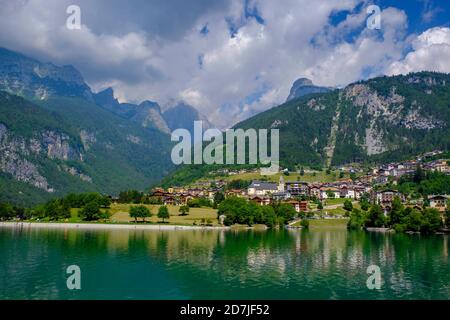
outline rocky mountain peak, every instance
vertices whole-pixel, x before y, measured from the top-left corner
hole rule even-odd
[[[293,84],[290,90],[290,92],[286,102],[303,96],[312,93],[323,93],[328,92],[332,90],[331,88],[323,87],[314,85],[314,84],[310,79],[306,78],[298,78]]]

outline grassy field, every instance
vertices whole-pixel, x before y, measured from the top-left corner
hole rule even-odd
[[[217,210],[210,208],[190,208],[190,213],[186,216],[179,216],[178,206],[167,206],[169,210],[170,218],[165,220],[170,224],[181,225],[194,225],[194,221],[198,225],[200,224],[202,219],[208,220],[209,219],[213,225],[218,225],[217,216]],[[134,222],[134,219],[129,216],[129,212],[130,204],[112,204],[109,210],[111,217],[109,221],[119,223],[125,223]],[[145,219],[152,223],[160,223],[163,221],[157,217],[159,205],[145,205],[149,208],[153,215],[152,217]]]
[[[330,174],[326,174],[326,171],[316,171],[315,173],[309,172],[304,174],[303,176],[297,173],[291,173],[287,175],[280,173],[268,176],[261,176],[258,170],[257,172],[251,172],[240,174],[231,175],[225,176],[222,179],[226,181],[230,181],[239,179],[246,180],[265,180],[274,182],[278,182],[281,175],[283,175],[285,181],[292,181],[317,182],[332,182],[338,180],[339,175],[339,171],[333,171],[332,170]],[[343,179],[348,179],[350,174],[345,174]],[[198,181],[205,181],[205,179],[202,179]]]
[[[310,229],[327,228],[346,228],[347,223],[349,219],[312,219],[314,220],[310,220]]]

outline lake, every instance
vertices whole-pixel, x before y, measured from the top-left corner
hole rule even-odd
[[[366,233],[342,229],[288,230],[270,230],[266,231],[246,230],[193,230],[173,231],[127,230],[25,229],[0,227],[0,299],[450,299],[450,284],[449,237],[442,235],[425,236],[419,235]],[[81,290],[69,290],[65,282],[69,276],[66,272],[69,265],[78,265],[81,271]],[[366,271],[369,265],[379,265],[381,273],[381,289],[369,290],[366,283],[369,276]]]

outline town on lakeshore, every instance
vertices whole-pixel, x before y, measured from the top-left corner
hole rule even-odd
[[[101,195],[97,193],[71,194],[59,199],[54,199],[33,208],[19,208],[0,203],[0,219],[34,222],[90,222],[130,224],[142,223],[205,227],[254,226],[268,227],[309,228],[310,223],[314,226],[319,220],[353,229],[364,229],[369,231],[432,232],[449,232],[449,208],[448,181],[450,177],[449,154],[441,151],[432,151],[409,160],[375,166],[363,166],[357,163],[331,168],[301,168],[295,171],[284,169],[274,176],[261,176],[257,168],[236,170],[220,169],[211,173],[213,178],[204,177],[183,186],[170,185],[166,188],[156,187],[147,192],[132,190],[120,192],[119,196]]]
[[[233,180],[219,179],[213,179],[197,181],[188,186],[171,186],[167,188],[153,188],[148,195],[151,201],[165,205],[178,206],[186,206],[202,199],[208,199],[213,204],[218,194],[224,192],[224,197],[240,197],[264,206],[276,203],[285,203],[291,205],[297,213],[309,213],[308,217],[333,218],[345,218],[349,213],[343,209],[346,200],[356,203],[362,199],[381,207],[385,216],[391,211],[393,202],[396,197],[406,206],[421,209],[426,205],[438,211],[443,221],[445,221],[445,212],[448,207],[450,197],[446,194],[408,195],[397,188],[400,178],[408,176],[412,177],[419,169],[424,172],[437,172],[450,176],[449,160],[445,157],[443,151],[432,151],[419,156],[415,159],[376,166],[366,172],[358,165],[346,165],[338,168],[339,176],[334,181],[326,182],[309,182],[289,179],[292,174],[286,169],[282,169],[277,181],[252,180],[242,184],[232,182],[241,181],[237,178],[259,173],[257,169],[244,169],[236,171],[225,169],[220,170],[221,175],[227,175]],[[297,173],[299,178],[308,173],[314,177],[317,171],[301,169]]]

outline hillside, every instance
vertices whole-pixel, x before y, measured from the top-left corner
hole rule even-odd
[[[0,49],[0,94],[0,201],[5,200],[25,205],[29,205],[70,192],[97,191],[110,194],[116,194],[122,190],[133,188],[143,190],[163,177],[173,167],[170,158],[171,142],[167,130],[161,130],[157,121],[151,117],[146,118],[144,124],[117,114],[95,103],[94,95],[84,82],[79,72],[71,66],[58,67],[51,64],[46,64],[5,49]],[[154,107],[144,101],[142,109]]]
[[[279,106],[266,111],[235,125],[234,128],[244,128],[267,129],[276,128],[280,130],[280,160],[282,167],[294,168],[301,166],[333,166],[353,162],[372,162],[383,163],[412,157],[420,153],[437,149],[450,150],[450,74],[422,72],[402,76],[380,77],[351,84],[344,88],[324,93],[313,93],[289,101]],[[163,181],[163,185],[187,183],[205,176],[209,172],[215,170],[220,166],[190,166],[182,166]]]
[[[372,161],[384,162],[410,156],[434,149],[448,150],[450,146],[450,75],[425,72],[403,76],[381,77],[352,84],[342,89],[326,93],[309,95],[296,99],[257,115],[236,125],[235,128],[276,128],[280,130],[280,158],[283,165],[290,167],[301,164],[305,165],[336,165],[356,161]]]

